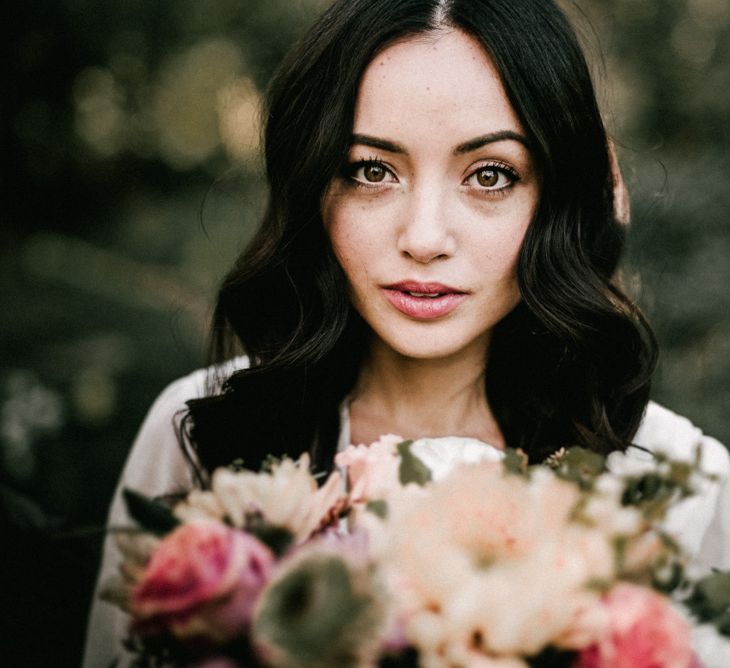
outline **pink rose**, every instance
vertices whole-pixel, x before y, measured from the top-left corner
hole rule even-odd
[[[668,599],[647,588],[629,584],[618,584],[602,599],[608,613],[608,627],[599,641],[580,653],[574,668],[685,668],[696,666],[691,645],[691,629],[687,621],[671,607]]]
[[[226,642],[244,631],[251,619],[253,608],[260,592],[268,580],[275,558],[267,547],[251,535],[228,527],[216,521],[203,520],[183,524],[163,539],[152,553],[144,572],[132,592],[130,607],[137,630],[143,633],[165,629],[180,638],[193,636],[206,637],[220,643]]]

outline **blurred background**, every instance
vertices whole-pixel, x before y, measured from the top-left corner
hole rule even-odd
[[[53,0],[15,4],[4,22],[2,221],[0,232],[0,508],[4,537],[2,638],[12,640],[4,653],[5,665],[78,665],[101,537],[93,528],[102,526],[113,488],[136,430],[152,400],[169,381],[205,364],[206,325],[216,284],[254,230],[263,202],[258,145],[260,94],[283,53],[326,3],[321,0]],[[654,398],[687,416],[724,442],[730,443],[730,240],[727,223],[730,204],[730,2],[726,0],[581,0],[565,4],[576,24],[596,71],[596,84],[632,195],[633,221],[624,270],[625,283],[651,319],[663,349]]]

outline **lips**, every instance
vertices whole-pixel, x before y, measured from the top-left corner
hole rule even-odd
[[[387,285],[382,288],[388,301],[399,311],[415,319],[422,320],[430,320],[446,316],[459,306],[469,296],[466,292],[440,283],[432,282],[403,281],[395,284]]]

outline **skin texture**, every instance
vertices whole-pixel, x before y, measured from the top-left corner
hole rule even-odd
[[[360,86],[356,106],[349,168],[332,182],[323,202],[323,216],[335,253],[348,278],[352,303],[374,331],[370,355],[364,366],[352,406],[353,432],[361,432],[365,440],[387,426],[420,431],[419,435],[469,435],[502,441],[484,395],[484,367],[492,328],[519,303],[516,264],[522,241],[536,209],[540,190],[539,178],[520,123],[509,103],[494,66],[475,40],[459,30],[443,30],[398,41],[380,53],[367,68]],[[455,309],[442,317],[424,320],[403,314],[389,300],[383,287],[405,280],[442,283],[467,294]],[[439,407],[420,387],[431,393],[439,386]],[[486,142],[481,138],[496,135],[510,137]]]

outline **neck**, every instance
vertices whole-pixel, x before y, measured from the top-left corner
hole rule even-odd
[[[453,356],[436,359],[416,359],[403,356],[376,339],[364,363],[354,391],[350,408],[352,436],[353,443],[369,443],[386,433],[395,433],[405,438],[452,436],[463,436],[477,438],[498,447],[504,447],[504,439],[488,404],[485,388],[486,348],[483,342]]]

